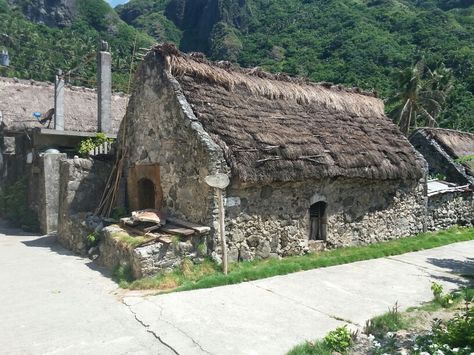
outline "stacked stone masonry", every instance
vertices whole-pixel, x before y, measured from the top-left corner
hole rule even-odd
[[[426,200],[423,185],[401,187],[391,182],[369,182],[365,180],[358,181],[342,179],[296,183],[279,186],[252,187],[231,190],[227,200],[227,237],[229,241],[229,253],[231,261],[292,255],[306,253],[324,245],[334,247],[366,244],[413,235],[423,231]],[[327,205],[327,240],[322,242],[309,241],[309,205],[323,200]]]

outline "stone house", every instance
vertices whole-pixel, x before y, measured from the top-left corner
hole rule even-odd
[[[410,137],[410,142],[423,156],[428,164],[430,178],[427,185],[427,202],[426,225],[428,229],[433,230],[450,227],[455,224],[460,225],[474,225],[474,134],[447,129],[435,128],[419,128]]]
[[[426,199],[424,180],[426,163],[384,113],[384,103],[373,94],[324,83],[317,84],[279,74],[272,75],[255,68],[250,70],[233,67],[227,62],[209,62],[198,54],[185,55],[167,44],[156,47],[147,54],[136,75],[134,88],[119,135],[119,148],[124,156],[129,205],[133,209],[154,207],[165,210],[168,214],[213,227],[207,242],[208,250],[216,252],[219,247],[214,232],[217,228],[217,214],[215,192],[205,184],[204,177],[218,172],[228,174],[232,182],[226,190],[226,224],[230,260],[243,260],[259,257],[298,254],[327,245],[334,246],[363,244],[411,235],[423,231]]]
[[[60,179],[60,161],[73,156],[77,146],[83,138],[93,137],[98,132],[97,97],[96,90],[79,87],[65,86],[64,91],[64,127],[54,129],[54,121],[48,129],[33,116],[35,112],[41,113],[43,117],[54,107],[55,85],[50,83],[4,78],[0,78],[0,189],[26,176],[29,180],[29,205],[38,216],[41,229],[45,234],[56,230],[58,222]],[[111,138],[115,138],[129,98],[122,94],[115,94],[111,100],[111,131],[107,134]],[[69,190],[86,189],[91,190],[93,184],[87,183],[90,179],[85,179],[79,185],[78,181],[69,184]],[[61,154],[43,154],[49,148],[55,148]],[[96,203],[93,199],[89,204],[80,202],[84,208],[90,208]],[[93,164],[88,164],[89,173]],[[72,159],[68,162],[73,165]]]
[[[474,187],[474,134],[470,133],[447,129],[435,128],[419,128],[410,137],[410,142],[424,157],[428,163],[429,167],[429,174],[434,175],[441,175],[445,177],[447,181],[453,182],[461,185],[468,184]]]

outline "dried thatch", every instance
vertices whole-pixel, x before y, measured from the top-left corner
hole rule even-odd
[[[293,181],[315,178],[343,176],[376,179],[417,179],[423,175],[417,160],[414,149],[391,121],[384,116],[383,102],[371,94],[328,84],[317,84],[283,75],[272,75],[256,69],[248,70],[233,68],[228,62],[213,63],[201,58],[180,53],[168,45],[155,47],[154,52],[161,55],[170,72],[180,84],[187,99],[204,128],[223,149],[227,160],[236,176],[243,182],[278,182]],[[155,54],[150,54],[146,60],[154,60]]]
[[[54,85],[49,83],[21,80],[16,80],[5,78],[0,78],[0,110],[3,123],[8,130],[22,130],[26,128],[43,127],[33,116],[33,112],[40,112],[44,114],[50,109],[54,107]],[[95,90],[78,87],[66,87],[65,92],[65,130],[72,131],[92,132],[97,131],[98,124],[97,117],[97,94]],[[113,95],[112,100],[112,126],[114,134],[118,131],[120,123],[125,113],[128,97],[124,95]]]

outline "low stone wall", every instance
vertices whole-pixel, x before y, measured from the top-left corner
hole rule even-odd
[[[226,223],[230,261],[243,260],[300,254],[327,246],[343,246],[364,244],[413,235],[423,231],[424,227],[425,210],[424,185],[420,184],[407,186],[400,182],[333,179],[329,180],[258,187],[236,188],[230,189],[227,198],[227,214]],[[310,229],[309,205],[320,201],[327,203],[327,238],[325,242],[308,240]]]
[[[455,225],[470,226],[474,226],[474,193],[467,191],[465,192],[447,192],[429,197],[427,209],[427,226],[428,230],[436,230],[448,228]]]
[[[112,270],[119,265],[129,265],[135,278],[150,276],[160,271],[164,271],[169,270],[180,265],[184,258],[188,258],[195,262],[199,262],[206,253],[205,245],[202,241],[204,237],[199,236],[187,238],[181,241],[177,237],[173,237],[174,241],[170,244],[159,242],[139,247],[133,248],[123,240],[122,236],[128,236],[128,233],[120,227],[114,225],[102,229],[102,238],[99,247],[99,256],[97,260],[98,263]]]
[[[86,236],[95,230],[96,225],[87,227],[83,224],[86,216],[97,207],[111,169],[110,163],[89,159],[76,158],[72,159],[62,159],[60,162],[59,175],[59,205],[58,228],[58,241],[70,249],[77,253],[84,254],[85,250],[81,243]]]
[[[95,231],[95,230],[86,224],[86,217],[90,213],[82,212],[76,214],[70,215],[66,218],[63,218],[61,225],[61,231],[57,235],[57,240],[61,245],[79,255],[86,256],[88,252],[87,243],[87,236]]]

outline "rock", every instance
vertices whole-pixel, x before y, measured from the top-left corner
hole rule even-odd
[[[269,257],[271,250],[269,241],[266,240],[259,244],[259,245],[256,251],[256,256],[261,257],[259,258],[265,259]]]
[[[252,235],[251,237],[247,238],[247,245],[251,247],[257,247],[259,245],[261,238],[260,236],[256,235]]]

